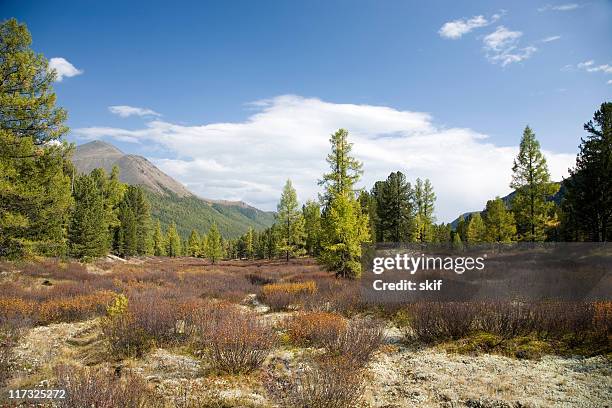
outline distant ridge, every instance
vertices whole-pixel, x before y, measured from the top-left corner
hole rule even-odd
[[[163,172],[144,157],[124,153],[112,144],[97,140],[77,146],[73,162],[79,173],[88,173],[97,168],[104,168],[109,174],[114,165],[120,168],[120,180],[126,184],[143,186],[149,196],[152,216],[159,220],[165,229],[169,224],[175,223],[180,234],[186,239],[192,228],[202,233],[207,232],[213,222],[217,224],[223,236],[227,238],[233,238],[246,232],[250,226],[258,231],[272,225],[274,221],[274,213],[260,210],[241,201],[213,200],[196,196],[182,184]]]

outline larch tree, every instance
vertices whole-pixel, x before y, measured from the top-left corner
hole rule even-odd
[[[319,255],[321,244],[321,213],[319,204],[315,201],[309,200],[303,205],[302,210],[304,220],[305,240],[305,248],[308,255],[315,257]]]
[[[433,242],[433,226],[435,222],[434,211],[436,197],[431,182],[426,178],[424,182],[419,178],[417,178],[414,191],[414,199],[416,214],[416,237],[419,242]]]
[[[515,240],[516,232],[516,225],[512,212],[508,211],[505,204],[501,198],[498,197],[494,200],[489,200],[486,205],[484,222],[486,226],[486,234],[487,242],[502,243],[508,243]]]
[[[280,200],[277,206],[277,215],[276,221],[280,235],[280,243],[279,247],[280,251],[284,252],[287,263],[291,256],[300,256],[303,252],[304,230],[304,219],[299,207],[297,198],[297,194],[290,180],[287,180],[282,192]]]
[[[166,256],[166,246],[164,236],[161,228],[161,224],[159,220],[157,220],[153,235],[153,248],[155,256]]]
[[[187,255],[190,256],[195,257],[199,256],[200,252],[200,237],[197,231],[196,230],[192,230],[188,239],[187,246]]]
[[[166,235],[166,253],[168,256],[175,257],[181,256],[182,252],[182,243],[181,238],[178,233],[174,222],[172,222],[168,228]]]
[[[470,216],[469,220],[467,224],[467,229],[466,233],[467,243],[471,244],[475,244],[482,243],[486,242],[487,232],[485,224],[479,212],[476,212]]]
[[[43,55],[34,53],[30,47],[32,39],[25,25],[18,23],[14,18],[0,23],[0,115],[0,256],[18,258],[30,254],[36,254],[56,256],[64,254],[67,247],[67,227],[72,203],[70,175],[76,174],[69,158],[73,149],[61,139],[68,129],[64,124],[67,116],[66,111],[55,106],[56,96],[52,89],[52,84],[56,78],[56,72],[49,70],[48,62]]]
[[[214,264],[223,257],[223,245],[221,236],[217,227],[216,223],[213,223],[210,228],[206,240],[206,248],[205,253],[207,258]]]
[[[253,259],[255,254],[254,237],[254,231],[252,227],[249,227],[246,234],[244,236],[245,250],[245,254],[248,260],[249,259]]]
[[[341,129],[330,138],[331,152],[327,158],[331,171],[324,175],[320,183],[325,186],[325,193],[323,199],[325,205],[322,220],[322,248],[319,259],[328,269],[343,277],[356,278],[361,275],[361,244],[370,241],[369,223],[368,216],[362,212],[361,206],[355,195],[354,186],[362,174],[362,164],[351,155],[352,144],[348,142],[348,131]]]
[[[520,241],[544,241],[546,237],[546,230],[555,204],[548,199],[559,188],[551,181],[546,160],[540,149],[540,145],[531,128],[527,126],[524,130],[518,155],[514,160],[512,181],[509,186],[516,191],[511,203],[511,208],[517,224],[517,236]]]
[[[588,133],[587,138],[582,140],[575,167],[570,170],[570,177],[565,182],[567,192],[563,205],[565,230],[570,229],[573,236],[580,240],[603,242],[612,240],[612,102],[604,102],[594,114],[593,119],[584,125],[584,130]]]

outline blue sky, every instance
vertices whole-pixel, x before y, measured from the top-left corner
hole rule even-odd
[[[55,86],[59,104],[69,109],[70,140],[80,143],[96,137],[113,142],[126,152],[142,154],[197,193],[210,198],[240,199],[266,209],[273,209],[285,177],[294,179],[301,200],[317,196],[316,179],[324,169],[327,138],[334,127],[347,127],[354,136],[356,154],[365,162],[364,186],[400,168],[411,179],[430,177],[438,194],[438,219],[449,222],[458,213],[481,208],[487,198],[508,192],[511,162],[525,124],[531,125],[547,153],[553,177],[560,178],[573,159],[583,132],[582,125],[599,105],[612,97],[612,1],[429,1],[332,1],[104,2],[82,1],[43,2],[2,0],[1,18],[15,17],[27,24],[33,36],[33,47],[55,61],[66,74]],[[141,109],[115,108],[111,106],[127,106]]]

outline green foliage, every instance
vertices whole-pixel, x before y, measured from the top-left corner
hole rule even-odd
[[[173,257],[181,256],[182,252],[182,245],[180,237],[177,231],[174,223],[172,223],[167,231],[165,242],[166,240],[166,255]]]
[[[251,226],[248,230],[247,232],[244,236],[244,240],[245,254],[248,259],[253,259],[255,254],[254,245],[254,232]]]
[[[376,182],[371,193],[375,200],[377,219],[378,223],[375,228],[377,241],[382,242],[410,242],[414,241],[416,227],[415,222],[414,192],[411,187],[404,174],[398,171],[391,173],[385,181]]]
[[[549,221],[555,204],[548,198],[557,191],[557,185],[551,182],[546,160],[540,149],[540,145],[531,129],[527,126],[523,133],[518,156],[514,161],[512,181],[510,187],[516,190],[511,206],[517,225],[518,239],[524,241],[544,241],[546,237],[546,228]]]
[[[113,300],[107,307],[106,311],[109,318],[114,318],[114,317],[122,315],[126,313],[128,309],[128,298],[123,294],[117,294]]]
[[[277,207],[277,225],[280,236],[280,244],[279,249],[285,253],[286,260],[289,261],[290,256],[297,256],[301,254],[302,250],[304,235],[304,219],[299,209],[296,192],[292,185],[290,180],[287,180]]]
[[[256,230],[263,230],[274,223],[274,213],[261,211],[254,208],[238,204],[234,205],[208,202],[196,197],[179,197],[171,193],[163,196],[145,191],[151,205],[151,215],[160,221],[163,229],[167,229],[170,224],[174,222],[180,236],[187,238],[193,228],[198,231],[208,231],[214,222],[224,238],[236,238],[242,236],[251,226]]]
[[[164,236],[161,229],[161,225],[159,220],[157,220],[155,229],[153,235],[153,250],[155,256],[166,256],[166,245]]]
[[[109,252],[109,241],[108,219],[105,215],[105,207],[104,192],[97,181],[101,175],[92,173],[91,175],[80,175],[75,179],[73,196],[75,201],[75,208],[70,219],[69,234],[69,252],[71,256],[78,258],[93,258],[102,256]]]
[[[68,129],[64,124],[67,112],[55,106],[56,97],[52,90],[55,73],[48,70],[48,63],[44,56],[35,54],[30,48],[31,36],[24,24],[19,24],[14,18],[0,23],[0,124],[0,256],[17,258],[34,253],[45,255],[62,255],[66,248],[66,230],[71,202],[69,175],[74,172],[69,161],[72,148],[65,143],[58,143]]]
[[[564,213],[563,227],[566,237],[578,240],[599,241],[612,241],[612,102],[604,102],[594,114],[593,119],[584,125],[584,129],[588,134],[587,138],[582,140],[575,167],[570,170],[570,178],[565,181],[567,192],[563,205]]]
[[[305,250],[309,256],[318,256],[321,248],[321,212],[319,204],[314,201],[310,200],[302,207],[302,213],[304,221],[305,243]]]
[[[499,242],[504,243],[511,242],[515,239],[516,233],[516,227],[513,214],[507,210],[502,198],[497,197],[495,200],[489,200],[486,206],[484,223],[485,221],[487,242]]]
[[[201,240],[199,235],[197,231],[196,230],[192,230],[187,243],[187,255],[189,256],[196,257],[200,256],[201,252]]]
[[[433,225],[435,221],[435,218],[433,214],[436,197],[429,179],[427,179],[423,182],[421,179],[417,178],[414,193],[414,198],[416,213],[416,229],[417,241],[422,242],[430,242],[434,241],[433,232]]]
[[[213,264],[218,260],[220,260],[223,256],[223,248],[222,239],[216,224],[213,223],[207,235],[206,240],[205,256],[210,259]]]
[[[360,204],[352,195],[344,194],[338,194],[333,198],[328,211],[323,220],[323,236],[322,243],[323,249],[319,257],[320,261],[339,276],[353,278],[358,278],[361,273],[360,259],[361,255],[361,244],[369,241],[368,218],[362,213]]]
[[[467,233],[466,231],[467,242],[470,244],[476,244],[486,242],[487,235],[486,226],[479,212],[472,214],[467,225]]]

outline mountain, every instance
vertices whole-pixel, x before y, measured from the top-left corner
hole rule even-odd
[[[556,193],[549,197],[547,201],[554,201],[559,206],[566,192],[566,189],[564,181],[561,182],[552,182],[559,185],[559,188]],[[471,212],[467,212],[460,215],[454,220],[450,223],[452,230],[455,230],[462,215],[467,222],[469,217],[479,211],[473,211]],[[517,191],[514,191],[501,198],[508,208],[511,206],[511,202]],[[480,213],[484,216],[484,208]]]
[[[213,222],[216,222],[223,236],[230,239],[243,234],[251,227],[258,230],[266,228],[274,222],[274,213],[263,211],[239,201],[211,200],[196,196],[183,185],[160,170],[143,156],[126,154],[111,144],[98,140],[77,146],[72,160],[79,173],[87,173],[96,168],[104,168],[109,174],[114,165],[120,167],[120,180],[124,183],[143,186],[150,200],[152,216],[160,221],[164,230],[171,222],[175,223],[181,236],[186,238],[193,228],[201,233],[207,232]]]

